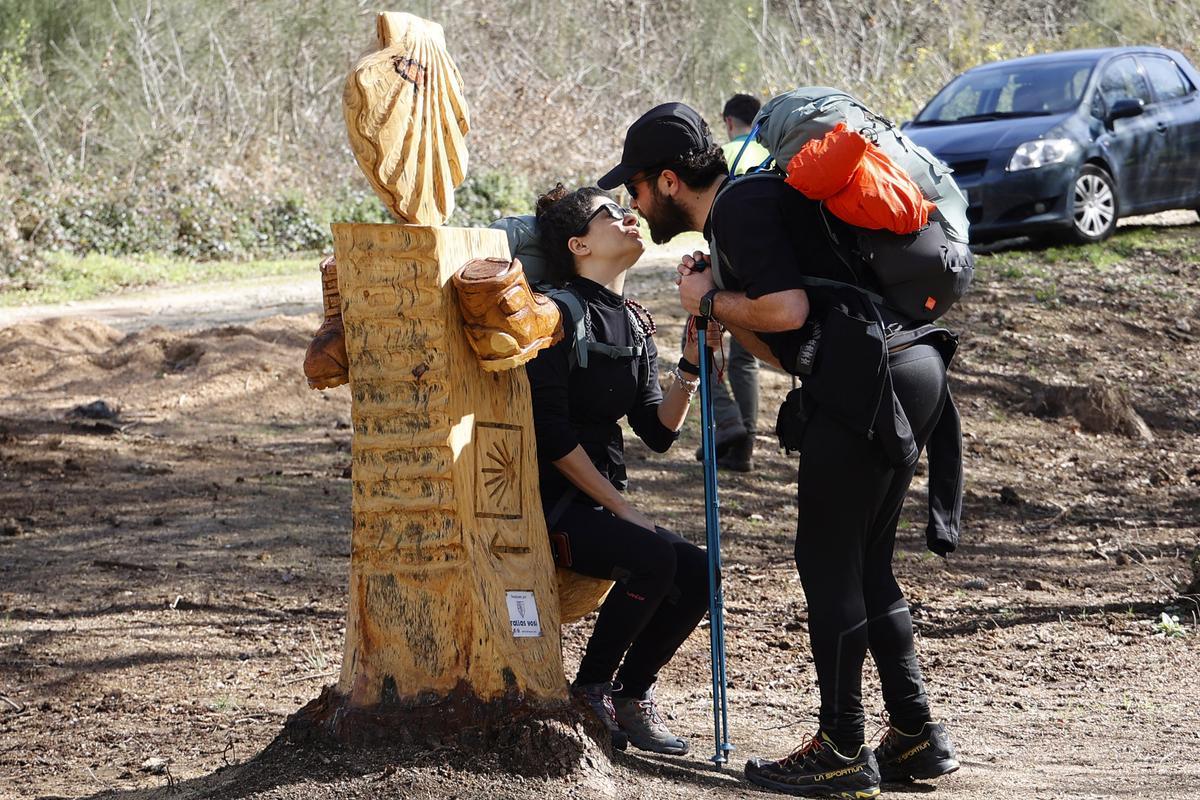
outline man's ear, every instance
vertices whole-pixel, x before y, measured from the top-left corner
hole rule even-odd
[[[576,236],[569,239],[567,243],[567,250],[573,255],[578,256],[590,254],[590,248],[581,238]]]
[[[683,184],[677,173],[669,169],[664,169],[660,174],[659,178],[660,182],[660,193],[666,195],[674,197],[682,188]]]

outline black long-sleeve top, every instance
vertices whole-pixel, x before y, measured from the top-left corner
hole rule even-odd
[[[782,181],[764,177],[739,179],[719,197],[704,237],[721,252],[721,273],[725,287],[755,298],[790,289],[806,289],[811,305],[808,324],[798,330],[758,334],[785,368],[793,367],[802,347],[814,337],[815,323],[825,317],[831,302],[846,301],[846,296],[809,288],[800,279],[804,276],[861,284],[869,275],[853,275],[835,250],[824,227],[817,202],[809,200]],[[926,542],[931,550],[943,556],[958,547],[963,489],[962,440],[959,414],[949,393],[927,447],[929,467],[929,519]],[[881,405],[875,423],[883,423],[876,431],[890,456],[903,454],[910,463],[918,455],[906,418],[898,429],[893,415],[899,404],[893,399]],[[956,337],[945,330],[926,325],[914,327],[909,342],[925,341],[940,349],[948,368],[956,347]],[[815,384],[836,365],[821,366],[820,348],[829,347],[828,342],[818,344],[817,374],[803,377],[806,385]],[[866,303],[861,297],[850,297],[849,303]]]
[[[540,353],[525,366],[532,391],[532,405],[543,505],[549,512],[574,487],[552,463],[581,445],[597,469],[621,491],[627,484],[620,419],[627,418],[634,432],[655,452],[666,452],[679,435],[662,424],[657,413],[663,398],[658,379],[657,351],[652,338],[646,334],[641,355],[615,358],[592,351],[586,368],[572,367],[575,342],[569,332],[561,341]],[[622,297],[592,281],[577,277],[569,285],[590,314],[590,340],[619,347],[636,346],[637,338]],[[559,305],[565,319],[570,319],[565,306]]]

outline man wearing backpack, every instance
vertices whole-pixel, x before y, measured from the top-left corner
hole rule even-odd
[[[804,384],[781,409],[778,431],[788,449],[801,451],[795,557],[808,606],[810,635],[821,698],[820,729],[810,740],[780,760],[751,759],[744,773],[754,783],[797,795],[875,797],[882,780],[938,777],[959,767],[945,727],[933,721],[914,649],[912,619],[891,567],[896,528],[919,450],[935,434],[949,441],[957,431],[957,415],[952,415],[945,382],[946,338],[909,325],[850,285],[855,272],[834,243],[834,228],[820,206],[774,177],[746,177],[730,182],[724,158],[702,118],[685,104],[669,103],[650,110],[629,127],[620,164],[597,181],[602,188],[624,184],[657,243],[686,231],[702,231],[719,260],[714,271],[703,254],[683,257],[678,272],[681,304],[687,312],[716,319],[757,357],[800,377]],[[875,751],[865,744],[860,672],[869,649],[879,670],[891,727]],[[950,523],[938,522],[957,536],[956,508],[951,497]],[[931,510],[943,487],[935,486],[931,443]],[[931,527],[930,546],[943,553],[954,547],[936,543]]]

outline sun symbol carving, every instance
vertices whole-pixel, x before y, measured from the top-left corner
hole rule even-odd
[[[486,454],[487,463],[491,466],[485,466],[481,469],[485,476],[484,483],[489,499],[498,504],[506,497],[516,481],[517,473],[516,457],[502,438],[493,442]]]

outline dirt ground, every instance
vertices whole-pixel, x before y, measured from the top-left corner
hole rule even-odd
[[[349,547],[349,400],[347,390],[308,391],[298,368],[317,316],[280,316],[190,330],[144,327],[126,333],[79,314],[0,327],[0,359],[9,387],[0,402],[0,797],[218,798],[761,797],[739,774],[745,756],[784,754],[814,730],[817,697],[807,639],[807,613],[791,557],[796,464],[762,433],[753,474],[721,474],[733,758],[729,770],[712,767],[707,634],[699,629],[662,676],[658,695],[694,751],[683,759],[620,753],[585,783],[519,778],[439,750],[321,751],[270,745],[287,717],[333,680],[341,660]],[[1200,792],[1200,638],[1193,604],[1177,597],[1200,537],[1200,224],[1162,230],[1178,247],[1137,251],[1117,263],[1047,259],[1038,251],[982,257],[975,290],[946,321],[964,336],[951,383],[964,418],[967,480],[962,547],[945,561],[925,551],[922,477],[905,509],[894,563],[913,605],[920,652],[936,714],[949,722],[964,768],[934,785],[884,788],[960,798],[1185,798]],[[697,426],[691,421],[676,448],[661,458],[631,443],[632,498],[660,523],[703,542]],[[662,260],[632,275],[629,289],[659,318],[664,358],[679,339],[669,266]],[[1119,432],[1101,432],[1089,396],[1121,411],[1123,389],[1150,435],[1128,415]],[[769,428],[790,380],[769,370],[763,374],[763,428]],[[576,665],[589,622],[566,630],[567,673]],[[868,664],[865,696],[869,715],[880,713],[877,678]],[[1180,617],[1184,636],[1169,636],[1157,624],[1163,611]]]

